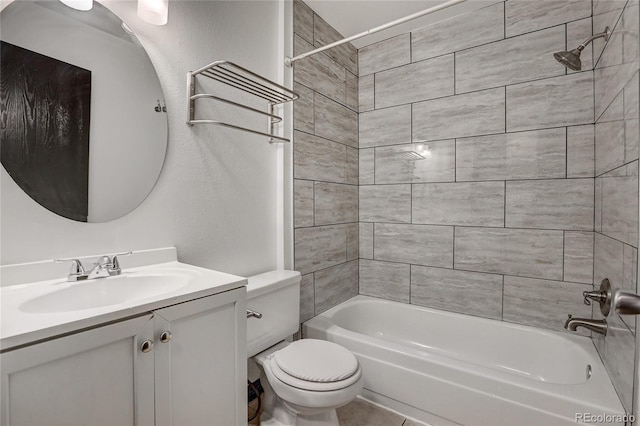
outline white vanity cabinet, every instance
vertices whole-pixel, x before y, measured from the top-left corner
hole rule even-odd
[[[68,335],[6,351],[0,355],[1,425],[13,425],[109,425],[223,425],[246,425],[246,290],[242,287],[156,310],[145,314],[85,330],[78,330]]]
[[[155,346],[155,424],[159,426],[247,425],[246,358],[246,289],[242,288],[231,291],[158,310],[154,312]]]

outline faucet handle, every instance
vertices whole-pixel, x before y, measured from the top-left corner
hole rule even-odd
[[[605,316],[609,314],[611,306],[612,295],[611,288],[609,280],[606,278],[602,280],[599,290],[589,291],[583,291],[584,304],[590,306],[592,300],[598,302],[600,306],[601,313]]]
[[[80,260],[75,258],[58,258],[53,260],[55,263],[72,262],[72,265],[69,273],[67,277],[68,281],[76,281],[86,279],[87,275],[83,266]]]
[[[115,270],[118,274],[121,272],[121,268],[119,264],[118,257],[118,256],[122,256],[131,255],[133,251],[130,251],[126,252],[120,253],[113,255],[112,262],[112,268],[114,272]]]

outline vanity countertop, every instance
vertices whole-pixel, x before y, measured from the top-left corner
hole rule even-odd
[[[174,261],[126,269],[119,276],[74,282],[69,282],[64,278],[13,285],[0,288],[0,350],[6,350],[110,322],[138,316],[153,310],[245,286],[247,282],[246,278],[190,265]],[[55,303],[47,303],[59,296],[74,295],[74,299],[80,299],[90,291],[89,287],[76,287],[97,285],[104,289],[115,280],[119,280],[117,285],[126,285],[140,278],[156,291],[150,296],[140,292],[131,300],[121,300],[117,297],[102,306],[93,306],[89,303],[68,309],[57,310]],[[159,277],[158,282],[170,284],[161,289],[154,287],[154,277]],[[179,277],[183,281],[179,286],[172,285],[170,277]]]

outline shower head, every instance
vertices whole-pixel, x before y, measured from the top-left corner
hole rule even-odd
[[[554,53],[554,58],[559,62],[567,67],[572,70],[577,71],[581,70],[582,63],[580,57],[581,49],[577,48],[570,51],[563,51]]]
[[[577,48],[570,51],[563,51],[554,53],[554,58],[559,62],[572,70],[577,71],[581,70],[582,65],[580,57],[582,50],[590,43],[594,40],[598,38],[603,38],[608,41],[611,33],[609,27],[606,27],[604,32],[594,35],[590,37],[578,46]]]

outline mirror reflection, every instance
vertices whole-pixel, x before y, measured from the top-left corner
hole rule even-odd
[[[142,46],[125,24],[105,7],[95,2],[92,10],[85,12],[74,10],[57,1],[16,1],[3,9],[0,15],[0,66],[0,136],[2,164],[14,181],[32,198],[50,211],[73,220],[89,222],[106,222],[127,214],[141,203],[153,188],[161,170],[167,146],[167,122],[162,90],[154,68]]]

